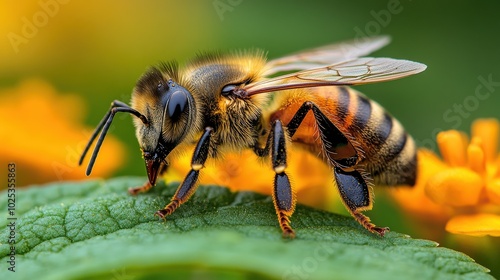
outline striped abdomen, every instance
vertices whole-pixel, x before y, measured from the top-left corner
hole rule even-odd
[[[278,101],[281,106],[272,114],[271,119],[279,118],[286,124],[301,105],[306,101],[313,101],[341,132],[348,137],[358,153],[359,160],[357,167],[369,172],[378,184],[395,185],[401,184],[414,185],[416,177],[416,148],[413,139],[405,131],[401,124],[391,116],[377,103],[367,98],[353,89],[345,87],[323,87],[312,89],[292,91],[286,94]],[[300,143],[316,154],[322,154],[323,146],[319,137],[314,115],[310,111],[291,140],[296,143]],[[336,139],[331,139],[333,144]]]

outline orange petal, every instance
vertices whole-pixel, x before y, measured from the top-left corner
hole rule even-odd
[[[498,141],[500,129],[500,125],[498,120],[492,118],[490,119],[479,119],[475,121],[472,125],[472,136],[480,138],[482,141],[485,153],[486,159],[488,162],[492,162],[495,158],[497,153],[498,145]]]
[[[491,165],[493,169],[496,169],[496,172],[492,172],[491,175],[492,173],[494,177],[500,177],[500,154],[499,154],[496,160],[496,162],[492,165]]]
[[[448,220],[447,214],[443,206],[436,203],[429,199],[425,192],[425,186],[429,178],[435,175],[435,174],[448,168],[433,152],[423,149],[419,149],[417,154],[418,158],[418,167],[417,180],[415,186],[411,187],[407,187],[389,188],[387,189],[401,207],[404,210],[426,217],[430,217],[434,219],[441,219]]]
[[[425,191],[428,197],[436,203],[451,206],[468,206],[477,204],[480,196],[483,185],[483,181],[482,177],[468,169],[464,168],[450,168],[436,174],[429,179],[425,187]]]
[[[474,137],[471,142],[471,143],[467,148],[467,153],[468,165],[470,169],[482,175],[486,174],[486,163],[485,156],[481,139],[477,137]]]
[[[498,204],[500,204],[500,178],[495,178],[486,185],[486,192],[488,197],[491,202]]]
[[[437,141],[440,151],[445,162],[454,167],[459,166],[465,166],[466,162],[466,154],[467,136],[463,133],[456,130],[450,130],[438,133],[437,137]]]
[[[275,174],[269,161],[264,161],[256,156],[251,150],[245,150],[240,153],[226,152],[222,160],[209,160],[200,174],[199,184],[213,184],[225,186],[234,191],[248,190],[257,192],[268,195],[272,194],[273,188],[273,181]],[[332,183],[333,179],[332,170],[317,157],[307,151],[291,148],[288,152],[288,165],[286,170],[289,175],[293,190],[297,195],[297,200],[301,203],[316,207],[327,208],[331,207],[334,201],[339,199]],[[170,165],[164,177],[167,182],[172,181],[181,181],[191,168],[191,154],[194,149],[194,145],[186,147],[186,152],[176,158],[171,160]]]
[[[446,225],[446,231],[456,234],[461,234],[475,236],[483,236],[487,235],[496,236],[500,236],[500,216],[492,214],[482,213],[484,214],[466,215],[462,215],[456,216],[450,219]]]
[[[417,184],[425,183],[428,178],[438,172],[449,168],[435,153],[431,151],[426,149],[421,148],[417,150],[417,155],[418,163]]]
[[[44,182],[80,179],[86,178],[85,171],[90,154],[82,166],[78,165],[79,157],[89,138],[93,128],[82,125],[86,107],[82,98],[75,94],[60,94],[56,89],[46,82],[39,80],[26,80],[13,89],[0,89],[0,138],[2,142],[0,146],[0,159],[3,159],[16,162],[21,167],[18,185],[37,184]],[[92,173],[93,177],[105,176],[118,168],[123,163],[124,145],[111,135],[108,135],[101,149]],[[0,178],[3,174],[4,170],[0,170]]]

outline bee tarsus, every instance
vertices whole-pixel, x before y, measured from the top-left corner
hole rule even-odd
[[[279,223],[282,230],[283,237],[290,238],[295,238],[295,232],[292,228],[290,224],[290,218],[293,213],[295,209],[296,199],[292,190],[289,179],[287,174],[283,170],[283,172],[275,174],[273,200]]]
[[[134,195],[136,195],[143,192],[146,192],[154,186],[148,181],[147,181],[141,186],[133,188],[129,188],[128,190],[129,194]]]
[[[167,215],[168,216],[171,215],[182,203],[179,199],[175,198],[173,198],[169,204],[163,209],[159,210],[155,213],[155,216],[157,216],[162,219],[165,220]]]
[[[188,200],[195,191],[197,186],[196,184],[199,176],[200,170],[204,165],[208,157],[210,150],[211,135],[214,129],[210,127],[206,127],[204,133],[199,140],[197,144],[194,152],[192,157],[191,166],[192,168],[183,181],[172,198],[170,203],[163,209],[156,212],[156,214],[162,218],[171,214],[183,203]]]

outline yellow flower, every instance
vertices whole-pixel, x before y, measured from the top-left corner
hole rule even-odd
[[[84,104],[79,96],[66,94],[62,95],[55,92],[54,88],[42,81],[36,80],[31,80],[23,83],[16,88],[1,90],[0,95],[0,138],[3,142],[0,146],[0,157],[2,161],[0,172],[3,178],[7,171],[7,162],[14,162],[16,166],[18,186],[59,180],[57,181],[85,178],[85,166],[78,167],[78,160],[82,150],[90,136],[92,128],[82,126],[84,112]],[[118,167],[122,161],[124,150],[122,144],[112,137],[108,138],[100,151],[99,162],[95,165],[92,175],[97,176],[103,176],[110,173]]]
[[[234,191],[248,190],[268,195],[272,195],[274,176],[275,174],[271,166],[270,158],[267,158],[268,161],[258,158],[251,150],[245,150],[239,153],[226,153],[222,159],[214,161],[208,161],[205,167],[200,174],[200,184],[213,184],[225,186]],[[333,175],[329,167],[319,159],[308,152],[298,149],[288,149],[288,165],[286,170],[299,203],[325,209],[332,209],[332,205],[342,207],[335,188],[333,184]],[[172,181],[181,181],[188,172],[190,168],[191,155],[194,150],[194,146],[188,148],[182,156],[172,161],[166,174],[164,177],[167,182]]]
[[[441,160],[430,151],[420,150],[418,154],[419,161],[417,182],[415,188],[409,188],[394,190],[393,194],[402,207],[421,220],[435,224],[445,223],[445,230],[451,233],[478,236],[490,235],[495,236],[500,236],[500,156],[497,149],[500,125],[497,119],[481,119],[473,122],[471,141],[464,133],[454,130],[440,132],[437,136],[437,141],[443,160]]]

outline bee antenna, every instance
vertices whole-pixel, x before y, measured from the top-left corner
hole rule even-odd
[[[101,132],[99,139],[98,139],[90,160],[89,164],[86,171],[86,176],[90,175],[98,153],[105,137],[114,117],[117,112],[124,112],[129,113],[141,119],[142,122],[146,125],[150,124],[149,123],[146,117],[136,110],[132,108],[128,105],[120,101],[116,100],[111,103],[111,107],[95,129],[80,158],[79,161],[79,165],[81,165],[86,155],[97,136]]]

